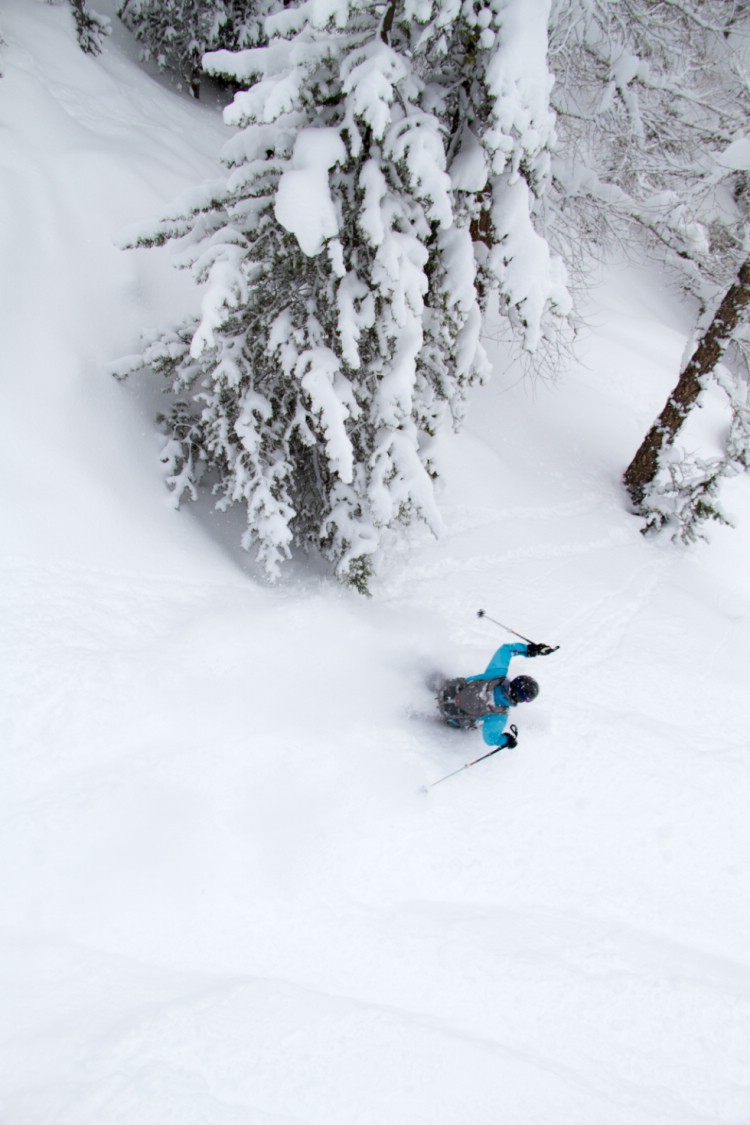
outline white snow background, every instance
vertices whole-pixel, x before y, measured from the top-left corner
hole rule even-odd
[[[557,385],[524,382],[496,348],[496,377],[476,397],[464,435],[444,443],[443,539],[420,536],[362,599],[299,567],[272,589],[257,580],[218,517],[169,507],[152,419],[159,396],[106,375],[107,363],[138,348],[139,332],[177,319],[201,297],[164,251],[123,252],[114,245],[123,228],[157,215],[181,190],[215,174],[227,131],[216,108],[189,102],[137,67],[132,39],[118,26],[98,60],[80,55],[68,8],[31,0],[4,0],[0,15],[0,282],[2,551],[0,870],[0,1123],[11,1125],[737,1125],[750,1123],[750,695],[748,691],[750,487],[741,477],[724,492],[738,530],[715,529],[711,545],[688,550],[644,539],[626,507],[619,476],[675,380],[692,316],[653,274],[611,270],[593,294],[577,356]],[[475,617],[480,607],[529,636],[561,647],[555,656],[513,666],[540,678],[539,701],[519,714],[520,744],[420,796],[418,788],[483,752],[483,743],[409,716],[430,703],[423,675],[436,666],[454,674],[478,672],[509,634]]]

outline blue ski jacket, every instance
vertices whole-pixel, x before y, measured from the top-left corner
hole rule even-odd
[[[470,681],[490,679],[507,676],[510,660],[515,655],[527,655],[528,644],[519,642],[503,644],[494,654],[484,672],[478,675],[467,677]],[[508,720],[508,713],[488,716],[477,721],[482,723],[482,735],[486,745],[503,747],[507,745],[507,736],[503,733]],[[494,696],[496,704],[510,708],[517,705],[508,698],[499,685],[494,688]]]

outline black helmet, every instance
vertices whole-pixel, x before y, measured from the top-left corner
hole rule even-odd
[[[521,675],[514,678],[510,684],[510,694],[512,699],[515,703],[532,701],[536,698],[539,692],[539,685],[535,679],[526,675]]]

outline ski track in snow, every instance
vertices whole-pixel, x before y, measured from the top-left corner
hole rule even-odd
[[[750,502],[746,480],[732,484],[739,529],[716,531],[712,547],[689,552],[643,541],[618,489],[621,469],[671,384],[690,318],[654,280],[607,277],[593,303],[578,365],[559,386],[529,389],[510,371],[479,392],[464,436],[443,446],[443,539],[419,536],[390,563],[368,602],[298,570],[269,590],[211,528],[213,516],[169,509],[160,479],[150,397],[103,374],[107,362],[138,347],[139,331],[183,314],[195,296],[162,252],[123,253],[113,247],[121,228],[155,214],[184,187],[213,174],[224,131],[215,113],[180,98],[133,66],[134,46],[120,27],[98,61],[79,56],[66,6],[7,0],[1,17],[0,88],[10,107],[0,168],[3,292],[0,338],[5,387],[0,453],[4,465],[0,738],[3,746],[0,831],[0,1121],[5,1125],[543,1125],[735,1125],[750,1120],[750,890],[746,859],[750,845],[747,669]],[[484,743],[415,718],[432,707],[426,673],[478,673],[507,634],[475,616],[478,607],[561,651],[528,666],[543,686],[538,703],[519,714],[520,744],[421,796],[418,789],[481,753]]]

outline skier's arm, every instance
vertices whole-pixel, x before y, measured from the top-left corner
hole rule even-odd
[[[514,747],[516,743],[516,728],[512,725],[510,734],[504,731],[508,718],[507,714],[490,715],[483,721],[482,730],[483,739],[487,745],[501,749],[509,746]]]
[[[488,678],[501,677],[506,676],[511,658],[515,655],[526,655],[528,647],[526,643],[519,642],[505,643],[496,651],[482,676]]]
[[[504,731],[508,718],[507,714],[497,714],[486,717],[482,723],[482,734],[484,742],[490,746],[506,745]]]

